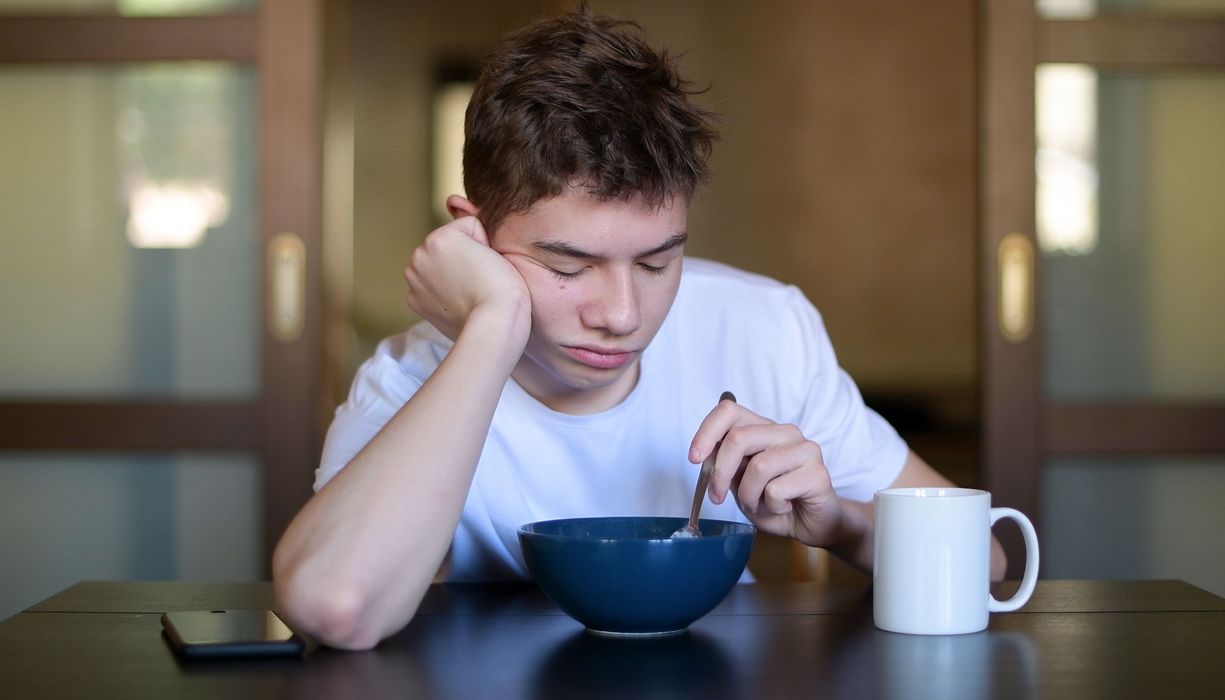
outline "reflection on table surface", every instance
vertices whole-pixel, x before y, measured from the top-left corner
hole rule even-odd
[[[1030,640],[1021,634],[987,632],[957,637],[917,637],[883,632],[862,623],[862,616],[845,616],[844,624],[828,627],[815,620],[795,627],[794,633],[763,635],[744,624],[695,625],[687,634],[658,638],[631,639],[603,637],[580,630],[564,618],[528,627],[507,619],[506,628],[444,624],[429,619],[371,653],[353,654],[318,649],[294,685],[295,694],[317,697],[357,697],[394,687],[419,697],[475,697],[495,690],[500,697],[565,698],[781,697],[816,692],[818,696],[898,698],[986,698],[1038,696],[1038,657]]]

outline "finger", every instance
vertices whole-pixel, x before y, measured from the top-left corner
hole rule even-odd
[[[805,438],[796,426],[792,425],[764,422],[755,424],[735,425],[724,436],[716,457],[715,467],[711,477],[710,492],[712,500],[717,503],[721,503],[737,477],[744,478],[743,470],[747,467],[748,461],[759,453],[771,448],[805,442]]]
[[[461,231],[478,242],[486,246],[490,246],[490,242],[482,223],[476,216],[466,216],[453,222]]]
[[[729,400],[721,400],[707,415],[700,425],[691,444],[688,457],[691,463],[697,464],[703,462],[714,450],[716,446],[734,425],[768,424],[772,422],[761,417],[741,405]]]
[[[769,514],[778,515],[791,512],[794,506],[793,501],[805,499],[817,499],[828,480],[822,477],[825,471],[819,458],[815,443],[806,442],[798,444],[769,449],[754,456],[746,467],[737,496],[739,504],[748,513],[759,515]]]
[[[406,285],[405,300],[409,307],[415,309],[415,304],[421,287],[419,274],[413,264],[409,264],[404,271],[404,278]]]
[[[427,238],[423,243],[412,250],[409,255],[409,259],[404,268],[404,280],[411,286],[417,284],[420,276],[419,271],[423,261],[427,254],[425,248],[425,244],[430,240]]]
[[[720,479],[720,483],[716,483],[715,478],[717,467],[712,470],[711,479],[707,488],[707,495],[714,504],[722,504],[729,493],[735,498],[739,488],[741,476],[747,462],[747,458],[742,458],[739,463],[733,465],[724,472]],[[726,477],[727,472],[731,472],[730,478]]]

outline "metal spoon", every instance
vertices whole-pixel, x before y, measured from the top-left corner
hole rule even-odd
[[[697,480],[690,516],[688,522],[672,534],[670,538],[692,538],[702,536],[698,527],[699,512],[702,506],[718,450],[721,445],[721,440],[704,461]],[[733,393],[725,390],[720,397],[720,402],[727,400],[735,403],[736,399]]]

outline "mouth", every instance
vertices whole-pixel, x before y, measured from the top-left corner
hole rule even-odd
[[[563,346],[563,350],[572,358],[584,365],[600,369],[615,369],[623,366],[631,360],[636,352],[630,351],[606,348],[570,346]]]

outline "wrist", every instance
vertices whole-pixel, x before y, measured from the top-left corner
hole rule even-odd
[[[834,543],[827,548],[840,558],[866,573],[871,573],[873,562],[873,509],[871,504],[839,498],[842,514],[836,533]]]
[[[501,360],[507,367],[507,374],[519,360],[525,348],[531,325],[530,306],[511,301],[479,305],[470,312],[455,343],[472,344],[481,349],[491,361]]]

